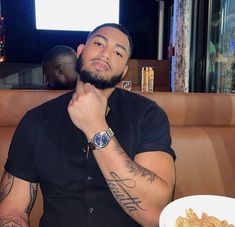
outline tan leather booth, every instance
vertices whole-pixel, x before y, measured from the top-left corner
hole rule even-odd
[[[155,101],[166,111],[171,125],[172,145],[177,155],[176,164],[177,177],[174,198],[175,199],[185,196],[197,194],[208,194],[223,195],[235,197],[235,95],[223,94],[189,93],[181,93],[160,92],[156,93],[139,93]],[[4,165],[7,155],[10,142],[15,129],[19,121],[26,111],[67,91],[27,90],[0,90],[0,174],[2,174]],[[30,218],[32,227],[38,226],[38,221],[42,211],[42,197],[40,191],[38,197]]]

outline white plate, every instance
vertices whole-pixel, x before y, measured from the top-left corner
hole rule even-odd
[[[189,196],[178,199],[168,204],[163,210],[160,216],[159,227],[175,227],[176,220],[179,216],[186,217],[185,210],[191,208],[197,214],[200,219],[203,212],[204,212],[211,216],[215,216],[217,218],[221,221],[223,220],[227,220],[229,224],[235,225],[235,199],[233,198],[221,196],[211,195],[197,195],[193,196]]]

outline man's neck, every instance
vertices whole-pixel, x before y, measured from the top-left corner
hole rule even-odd
[[[109,98],[109,97],[115,89],[115,87],[113,88],[108,88],[103,90],[99,90],[107,97],[105,98]]]

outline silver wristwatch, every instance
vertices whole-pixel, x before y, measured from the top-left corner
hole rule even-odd
[[[109,142],[114,135],[114,134],[111,128],[109,128],[105,131],[102,131],[97,133],[88,144],[88,146],[90,150],[101,149],[107,146]]]

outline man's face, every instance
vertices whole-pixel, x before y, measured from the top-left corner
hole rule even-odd
[[[80,75],[80,80],[84,82],[88,82],[92,84],[96,87],[100,89],[104,89],[108,88],[113,87],[119,82],[126,72],[127,68],[126,64],[128,60],[130,48],[129,45],[128,37],[120,31],[114,28],[110,27],[103,27],[93,34],[88,40],[78,61],[77,68]]]
[[[62,83],[69,85],[67,86],[74,85],[74,81],[76,81],[79,75],[78,74],[75,69],[76,65],[77,56],[67,55],[63,55],[65,56],[61,56],[61,58],[57,60],[59,66],[60,64],[61,66],[61,73],[63,73],[61,80]]]
[[[52,63],[50,62],[46,62],[48,63],[43,64],[43,74],[44,74],[47,86],[50,87],[54,86],[54,81],[58,80],[56,74],[56,70],[54,68]]]

